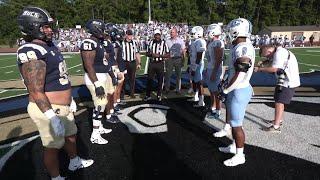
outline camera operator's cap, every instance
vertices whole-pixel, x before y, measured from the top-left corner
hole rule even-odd
[[[161,31],[159,29],[155,29],[157,30],[154,30],[154,35],[158,34],[161,35]]]
[[[133,35],[133,31],[130,29],[129,28],[126,32],[126,35]]]

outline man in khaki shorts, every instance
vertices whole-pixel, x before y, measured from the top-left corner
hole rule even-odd
[[[18,49],[17,54],[17,61],[19,69],[29,93],[29,99],[28,112],[31,118],[38,128],[44,149],[44,163],[50,175],[53,180],[62,180],[66,178],[60,176],[58,155],[59,149],[64,148],[70,157],[69,170],[74,171],[80,168],[84,168],[92,165],[94,161],[81,159],[77,154],[76,143],[76,138],[77,128],[74,121],[74,117],[69,105],[72,103],[71,90],[71,85],[69,80],[65,61],[59,49],[52,43],[53,31],[51,26],[55,24],[48,12],[40,8],[34,7],[26,7],[18,17],[18,21],[19,27],[27,42]]]
[[[112,85],[112,81],[108,73],[108,62],[106,57],[106,53],[102,43],[104,39],[104,33],[105,25],[103,21],[97,19],[95,20],[89,20],[86,25],[86,27],[91,35],[91,37],[83,40],[80,46],[81,55],[84,69],[85,73],[84,78],[85,83],[91,94],[93,102],[95,107],[93,111],[92,119],[93,125],[93,130],[90,139],[92,143],[99,144],[106,144],[109,142],[107,140],[101,137],[101,134],[111,133],[111,129],[107,129],[103,128],[101,121],[108,102],[107,97],[108,94],[113,93],[114,89]]]

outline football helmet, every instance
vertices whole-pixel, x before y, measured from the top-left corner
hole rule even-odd
[[[22,34],[31,38],[32,39],[38,39],[46,41],[50,41],[52,40],[52,36],[48,37],[42,30],[43,25],[49,25],[54,33],[54,32],[58,29],[54,27],[55,23],[53,19],[47,11],[38,7],[33,7],[29,6],[24,8],[21,14],[19,15],[17,20],[18,22],[19,29],[20,29]]]
[[[229,40],[232,42],[238,38],[239,37],[245,37],[250,38],[252,31],[252,26],[251,22],[246,19],[242,18],[237,18],[239,19],[235,19],[230,22],[227,27],[228,35]]]
[[[91,19],[93,20],[89,20],[86,24],[86,28],[87,28],[89,33],[93,35],[95,37],[99,39],[104,39],[105,27],[105,25],[103,21],[99,19]]]
[[[203,28],[200,26],[196,26],[192,28],[191,33],[194,39],[195,37],[195,39],[203,37]]]
[[[222,34],[222,30],[220,26],[221,25],[216,24],[212,24],[210,25],[209,25],[207,30],[208,36],[208,37],[212,39],[214,36],[218,36]]]

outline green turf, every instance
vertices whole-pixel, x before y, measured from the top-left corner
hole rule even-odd
[[[296,48],[294,49],[290,49],[296,56],[298,60],[300,73],[306,72],[310,72],[314,70],[320,71],[320,48]],[[4,55],[0,57],[0,81],[16,80],[21,78],[18,69],[16,65],[16,55]],[[64,56],[67,64],[69,75],[81,75],[85,72],[83,70],[81,58],[79,54],[65,54]],[[16,94],[21,94],[27,92],[24,90],[11,91],[0,93],[0,99],[6,97],[12,96]],[[143,75],[146,61],[146,56],[142,56],[141,64],[141,69],[136,73],[139,75]],[[258,55],[258,51],[256,51],[256,63],[261,59]],[[228,49],[225,54],[227,59],[229,55]],[[186,70],[186,64],[183,69]]]

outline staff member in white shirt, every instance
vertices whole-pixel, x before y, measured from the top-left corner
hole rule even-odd
[[[176,93],[180,95],[181,85],[181,68],[182,68],[184,64],[185,52],[185,45],[184,41],[180,38],[178,37],[177,28],[173,27],[170,32],[170,34],[171,38],[167,39],[166,43],[169,49],[170,53],[170,60],[165,62],[166,67],[165,80],[165,92],[168,93],[170,89],[170,79],[173,72],[173,68],[175,69],[176,79]]]
[[[272,126],[263,129],[268,132],[273,132],[280,133],[280,125],[282,124],[284,111],[284,105],[289,104],[294,94],[296,87],[300,86],[300,81],[298,65],[297,59],[293,53],[286,49],[281,47],[276,47],[268,45],[264,46],[260,49],[260,57],[266,57],[273,60],[272,67],[255,67],[255,72],[262,72],[275,73],[278,79],[274,94],[275,106],[275,115],[274,120],[271,120]]]

